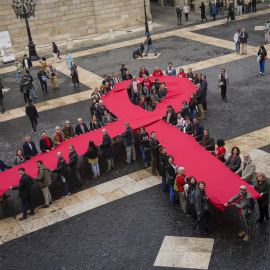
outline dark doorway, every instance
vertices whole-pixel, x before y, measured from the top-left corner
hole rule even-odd
[[[164,0],[164,6],[170,6],[174,7],[174,0]]]

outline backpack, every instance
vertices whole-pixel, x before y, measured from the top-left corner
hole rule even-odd
[[[252,212],[254,209],[255,204],[255,200],[251,197],[250,202],[250,206],[249,207]]]
[[[195,195],[195,190],[194,190],[190,193],[189,198],[190,204],[194,204],[195,202],[195,197],[194,199]]]

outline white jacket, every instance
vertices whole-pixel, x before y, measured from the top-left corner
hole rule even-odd
[[[235,33],[234,38],[235,43],[237,43],[239,40],[239,35],[241,34]]]
[[[190,11],[188,6],[184,6],[183,11],[185,13],[189,13]]]

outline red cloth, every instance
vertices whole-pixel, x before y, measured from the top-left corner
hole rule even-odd
[[[137,131],[143,125],[148,133],[155,131],[157,136],[157,140],[164,146],[168,154],[173,156],[176,165],[184,167],[187,175],[193,175],[198,181],[203,180],[206,184],[206,193],[209,197],[209,201],[219,208],[224,210],[224,204],[239,192],[239,187],[243,185],[247,186],[247,190],[251,195],[253,199],[259,198],[260,194],[238,175],[236,175],[214,156],[206,150],[191,136],[182,132],[175,126],[172,126],[160,118],[166,115],[167,106],[171,104],[175,111],[180,111],[184,100],[189,100],[191,93],[197,91],[190,79],[171,76],[163,76],[162,79],[168,88],[168,92],[166,96],[156,107],[154,111],[147,111],[131,103],[127,91],[130,81],[124,81],[117,84],[109,93],[101,97],[108,110],[111,110],[120,120],[105,126],[111,138],[125,132],[125,122],[129,122],[131,127]],[[69,145],[74,145],[79,156],[85,153],[89,140],[93,140],[96,145],[101,143],[103,137],[101,128],[75,137],[65,141],[60,144],[52,151],[45,153],[41,153],[23,164],[27,174],[31,176],[37,176],[36,160],[41,160],[50,169],[55,169],[58,159],[56,154],[60,151],[65,159],[68,160],[69,150]],[[20,177],[18,173],[18,167],[14,167],[1,173],[0,174],[0,195],[7,191],[10,186],[14,186],[19,184]],[[141,83],[143,78],[137,78]],[[121,106],[119,106],[119,100],[121,100]],[[150,80],[154,80],[153,76]]]
[[[153,73],[153,76],[162,76],[165,74],[162,72],[163,71],[159,69],[157,72],[156,69]]]
[[[184,72],[179,72],[177,75],[177,77],[184,78],[186,78],[186,73]]]
[[[179,192],[184,192],[184,188],[183,187],[186,183],[185,178],[182,176],[178,174],[177,175],[177,184],[179,188]]]
[[[51,141],[47,138],[49,137],[44,138],[43,136],[42,139],[44,141],[46,141],[46,143],[49,149],[50,149],[51,143]]]

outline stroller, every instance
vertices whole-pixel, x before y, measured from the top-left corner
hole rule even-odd
[[[143,54],[144,49],[144,45],[142,42],[139,47],[136,51],[133,52],[133,58],[136,59],[140,56],[143,58],[142,54]]]

